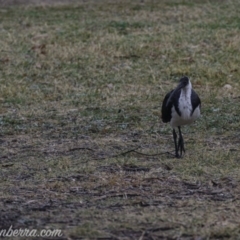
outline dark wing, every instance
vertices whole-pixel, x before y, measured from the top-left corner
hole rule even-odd
[[[199,97],[196,92],[192,89],[191,97],[192,107],[192,115],[194,111],[198,106],[201,107],[201,101]]]
[[[174,90],[173,90],[167,94],[164,99],[162,105],[162,121],[165,123],[170,122],[171,118],[171,111],[173,104],[171,100],[172,99],[169,99]]]

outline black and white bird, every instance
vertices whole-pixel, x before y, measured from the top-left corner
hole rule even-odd
[[[199,97],[196,92],[192,89],[192,85],[188,77],[185,76],[180,79],[179,84],[176,88],[168,93],[165,97],[163,101],[162,108],[162,121],[165,123],[170,122],[170,124],[173,129],[173,136],[175,147],[175,156],[179,159],[184,151],[185,154],[184,142],[183,137],[181,131],[181,126],[190,124],[194,122],[200,115],[201,102]],[[179,134],[178,143],[177,140],[177,134],[175,128],[178,128]]]

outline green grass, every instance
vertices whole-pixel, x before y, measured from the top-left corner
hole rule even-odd
[[[240,213],[239,129],[240,125],[240,73],[239,2],[235,0],[227,1],[193,1],[189,0],[151,1],[135,1],[123,0],[115,2],[104,0],[63,5],[31,6],[15,6],[1,7],[0,14],[0,157],[1,229],[8,229],[11,225],[15,228],[61,229],[65,238],[160,239],[239,239]],[[170,126],[162,123],[160,119],[161,103],[166,93],[177,85],[179,77],[186,74],[191,78],[194,88],[202,99],[202,116],[196,123],[183,129],[187,151],[183,159],[175,159],[163,152],[173,152],[174,148]]]

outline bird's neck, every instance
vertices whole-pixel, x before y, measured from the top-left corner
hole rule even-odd
[[[191,82],[189,81],[188,85],[183,88],[182,87],[182,92],[185,96],[189,96],[190,97],[191,96],[192,86]]]

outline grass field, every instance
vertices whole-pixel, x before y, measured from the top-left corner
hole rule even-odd
[[[62,229],[63,239],[187,239],[240,239],[240,67],[240,2],[236,0],[223,1],[211,0],[146,0],[96,1],[91,0],[57,5],[17,5],[0,7],[0,175],[0,229],[8,229],[11,225],[15,229]],[[176,159],[166,152],[174,152],[171,127],[161,122],[161,103],[166,93],[178,84],[178,79],[184,75],[190,76],[194,89],[202,99],[202,116],[195,124],[183,128],[187,154],[181,159]]]

